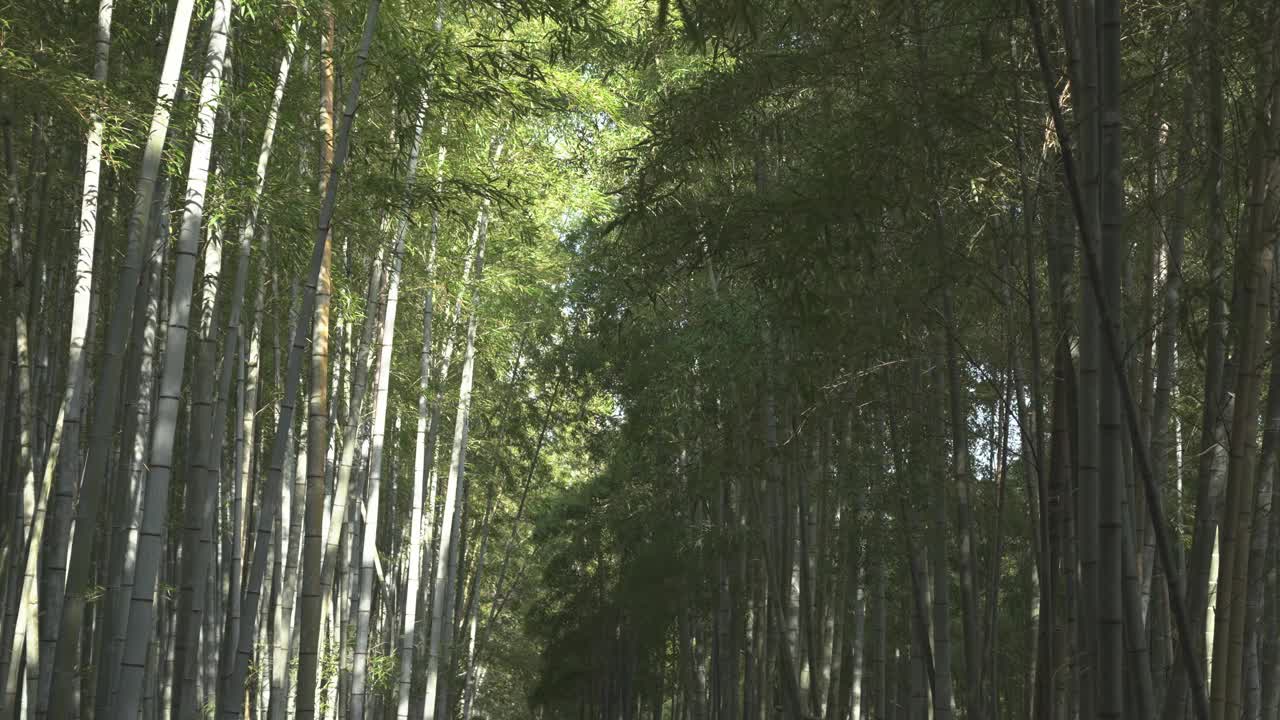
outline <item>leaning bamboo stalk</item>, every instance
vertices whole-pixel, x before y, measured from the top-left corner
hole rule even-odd
[[[253,186],[239,236],[239,261],[231,298],[232,302],[224,345],[224,355],[219,382],[221,403],[228,397],[230,376],[243,343],[244,330],[242,321],[243,309],[259,215],[280,109],[288,79],[298,30],[297,20],[289,32],[285,51],[279,67],[258,155]],[[231,567],[226,618],[220,655],[220,676],[225,674],[227,662],[236,647],[233,636],[238,626],[240,611],[241,564],[243,547],[243,501],[249,466],[249,453],[241,453],[236,463],[233,496],[241,501],[232,511]],[[248,407],[241,409],[239,425],[247,443],[252,444],[257,383],[256,371],[257,349],[255,335],[252,355],[255,369],[250,390],[243,392]],[[222,445],[220,438],[226,423],[218,422],[215,440],[209,444],[210,454],[220,452]],[[255,308],[260,316],[264,300],[263,287],[259,286]],[[222,464],[207,456],[204,463],[212,472]],[[214,418],[222,418],[222,411],[214,412]]]
[[[266,481],[265,501],[260,513],[252,565],[244,595],[241,621],[237,641],[237,653],[232,672],[219,692],[219,716],[226,718],[239,718],[243,710],[244,683],[255,640],[262,584],[266,573],[267,551],[277,510],[286,441],[300,383],[301,363],[305,348],[305,325],[310,323],[314,311],[316,290],[337,196],[338,180],[349,151],[351,129],[356,113],[360,90],[381,0],[370,0],[347,99],[329,181],[321,207],[309,272],[304,291],[302,304],[289,353],[284,392],[280,405],[280,420],[277,426]]]

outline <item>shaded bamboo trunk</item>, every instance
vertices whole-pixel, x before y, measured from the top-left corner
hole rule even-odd
[[[949,290],[944,292],[943,305],[946,328],[945,336],[949,419],[952,435],[952,473],[955,479],[958,510],[957,520],[960,545],[959,566],[964,653],[966,673],[966,706],[970,717],[983,717],[985,713],[981,693],[982,643],[979,624],[972,523],[970,504],[970,489],[972,478],[970,465],[967,426],[967,412],[964,405],[964,391],[961,384],[962,376],[958,355],[952,294]]]
[[[1098,512],[1098,575],[1097,579],[1098,617],[1098,718],[1120,717],[1125,711],[1124,695],[1127,678],[1124,672],[1123,604],[1122,595],[1124,544],[1122,538],[1122,505],[1124,496],[1123,437],[1121,429],[1124,411],[1120,406],[1118,388],[1127,381],[1117,362],[1103,365],[1100,382],[1099,420],[1100,436]],[[1099,222],[1100,226],[1102,285],[1106,305],[1114,310],[1121,307],[1121,277],[1124,249],[1122,244],[1123,196],[1120,133],[1120,0],[1099,0],[1097,15],[1100,137],[1098,170],[1100,178]],[[1102,331],[1122,338],[1118,312],[1110,314],[1110,327]]]
[[[1079,415],[1078,420],[1078,460],[1077,539],[1081,569],[1080,597],[1081,663],[1081,714],[1093,718],[1100,691],[1100,677],[1098,640],[1099,618],[1099,560],[1100,456],[1101,440],[1099,426],[1102,385],[1100,365],[1101,345],[1097,302],[1087,282],[1081,282]],[[1080,233],[1100,237],[1100,148],[1097,31],[1093,0],[1080,0],[1076,26],[1078,30],[1082,76],[1076,78],[1081,99],[1078,118],[1082,139],[1084,228],[1079,228]]]
[[[279,589],[272,607],[271,682],[271,700],[268,706],[268,720],[282,720],[286,717],[290,687],[290,664],[292,632],[295,605],[298,595],[298,577],[306,483],[306,465],[300,461],[309,451],[308,425],[304,421],[297,432],[297,438],[286,451],[286,466],[283,473],[280,532],[284,533],[279,542],[279,552],[283,555],[279,574]],[[292,476],[292,486],[287,485]]]

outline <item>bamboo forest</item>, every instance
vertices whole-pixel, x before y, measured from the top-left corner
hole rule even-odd
[[[0,0],[0,219],[0,720],[1280,720],[1280,498],[1280,2],[1255,0]]]

